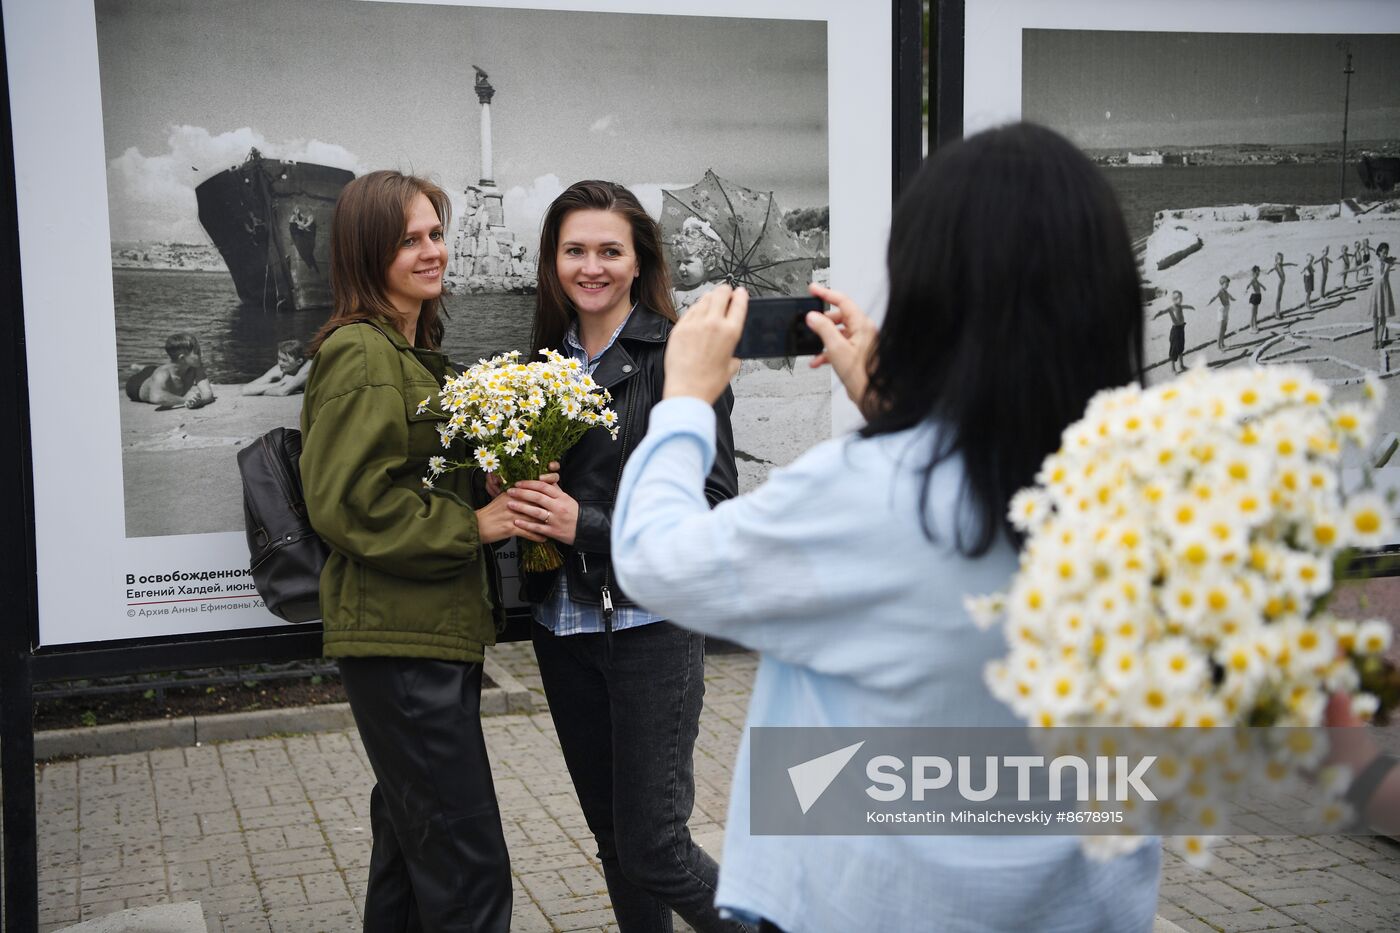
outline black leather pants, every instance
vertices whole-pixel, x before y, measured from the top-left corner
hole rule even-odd
[[[406,658],[341,658],[339,662],[344,687],[377,782],[370,799],[373,844],[364,914],[364,933],[506,933],[510,926],[512,897],[509,861],[480,721],[481,665]]]

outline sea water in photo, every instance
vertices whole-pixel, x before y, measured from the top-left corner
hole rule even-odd
[[[1152,233],[1155,213],[1164,210],[1252,203],[1301,204],[1320,204],[1336,200],[1339,192],[1339,169],[1335,163],[1265,164],[1160,166],[1104,166],[1104,172],[1117,194],[1132,238],[1137,241]],[[1359,193],[1361,186],[1353,169],[1347,186],[1352,194]]]
[[[242,384],[262,375],[275,361],[275,346],[284,339],[309,340],[330,315],[330,308],[277,312],[242,306],[227,272],[129,269],[117,268],[113,272],[117,327],[118,381],[132,368],[165,361],[164,340],[174,332],[189,332],[199,339],[205,368],[214,384]],[[464,367],[481,358],[512,349],[527,351],[535,298],[531,295],[489,293],[447,296],[449,318],[442,348],[453,362]]]

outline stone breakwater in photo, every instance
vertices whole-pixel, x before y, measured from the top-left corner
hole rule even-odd
[[[193,243],[128,241],[112,243],[111,260],[114,269],[136,269],[162,271],[192,271],[228,274],[228,268],[222,257],[212,244],[197,244]]]
[[[512,271],[504,273],[474,273],[465,276],[449,273],[445,279],[445,287],[448,293],[453,295],[493,293],[535,294],[537,281],[533,263],[526,263],[517,259],[512,265]]]

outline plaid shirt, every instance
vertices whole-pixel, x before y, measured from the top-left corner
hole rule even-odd
[[[561,570],[555,591],[543,602],[533,606],[532,611],[535,621],[560,636],[588,633],[603,633],[605,629],[602,607],[578,604],[569,597],[567,573]],[[590,357],[579,340],[576,320],[570,327],[565,336],[565,348],[568,356],[580,360],[589,376],[594,373],[603,355],[613,344],[628,320],[624,320],[614,332],[606,345],[596,356]],[[616,607],[612,620],[612,630],[617,631],[662,621],[663,617],[639,607]]]

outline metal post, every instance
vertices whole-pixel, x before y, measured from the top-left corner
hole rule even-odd
[[[0,650],[0,793],[3,797],[3,877],[4,899],[3,929],[13,931],[32,931],[38,928],[37,830],[37,804],[34,774],[34,745],[30,656],[27,647],[9,645]]]
[[[3,27],[0,22],[0,303],[8,310],[0,324],[0,435],[7,439],[0,447],[0,527],[7,531],[0,539],[0,604],[5,607],[4,623],[0,625],[0,798],[0,821],[3,891],[0,926],[13,933],[38,929],[37,827],[32,694],[32,650],[37,641],[37,609],[33,554],[34,532],[30,467],[26,368],[15,183],[8,78]]]
[[[1351,76],[1354,72],[1352,65],[1352,53],[1348,50],[1346,54],[1346,65],[1344,69],[1345,81],[1344,116],[1342,139],[1339,210],[1341,203],[1345,201],[1345,193],[1347,154],[1347,146],[1349,111],[1349,89]],[[1343,49],[1347,45],[1343,43]]]
[[[893,197],[897,197],[912,179],[921,164],[923,156],[922,108],[924,99],[922,48],[923,44],[923,3],[919,0],[894,0],[892,7],[893,47],[893,126],[892,165]]]

